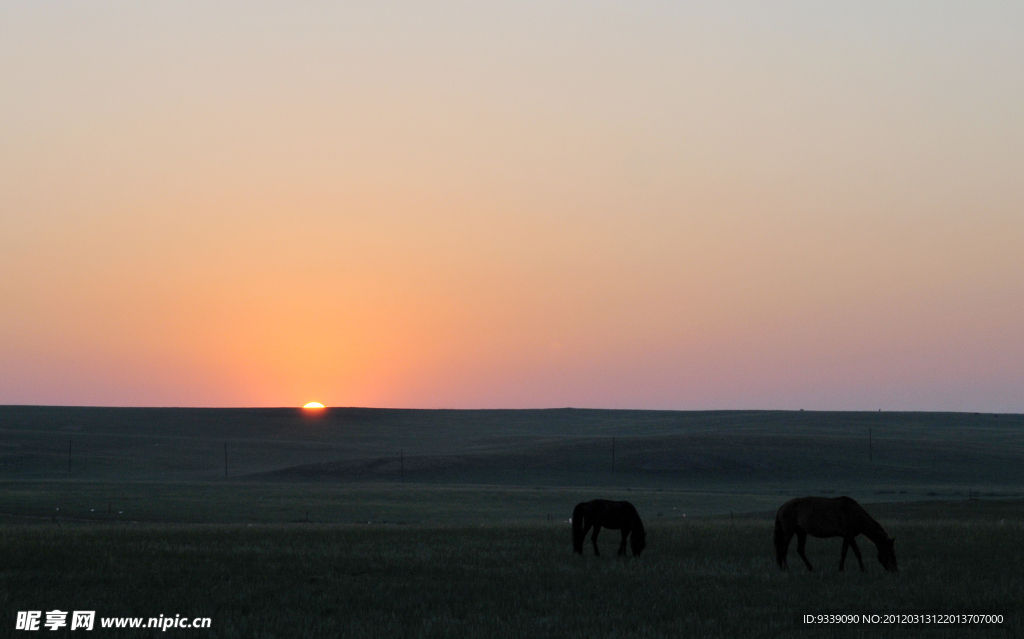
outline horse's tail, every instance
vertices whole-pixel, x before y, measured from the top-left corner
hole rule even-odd
[[[784,570],[787,566],[786,556],[788,545],[785,535],[783,524],[781,520],[781,516],[777,514],[774,527],[774,543],[777,562],[780,568]]]
[[[583,553],[584,531],[583,533],[584,507],[584,503],[580,503],[575,508],[572,515],[572,522],[573,544],[574,552],[581,554]]]

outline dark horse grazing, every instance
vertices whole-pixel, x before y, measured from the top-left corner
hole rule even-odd
[[[583,545],[587,532],[593,527],[592,542],[595,555],[600,556],[597,544],[598,535],[602,527],[622,530],[622,536],[618,554],[626,555],[627,536],[630,540],[633,556],[639,556],[644,549],[646,533],[642,521],[633,505],[625,501],[611,501],[599,499],[581,503],[575,507],[572,517],[573,539],[574,552],[583,554]]]
[[[805,553],[806,538],[808,534],[819,538],[842,537],[843,541],[839,569],[843,571],[848,548],[852,548],[863,572],[865,569],[861,554],[855,540],[856,536],[863,534],[875,544],[878,550],[878,560],[887,571],[898,571],[897,561],[894,551],[894,538],[890,537],[879,523],[875,520],[854,499],[844,496],[835,498],[811,497],[791,499],[778,509],[775,522],[774,541],[778,565],[783,570],[788,569],[787,554],[791,538],[795,534],[798,540],[797,551],[809,570],[813,569]]]

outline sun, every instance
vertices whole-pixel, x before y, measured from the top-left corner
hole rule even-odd
[[[326,408],[324,405],[318,402],[309,402],[303,406],[304,409],[313,410],[318,410]]]

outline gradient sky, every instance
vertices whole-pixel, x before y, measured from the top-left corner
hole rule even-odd
[[[494,407],[763,408],[1024,411],[1024,4],[1017,2],[362,2],[24,2],[0,3],[0,404],[211,406],[351,405],[405,407]]]

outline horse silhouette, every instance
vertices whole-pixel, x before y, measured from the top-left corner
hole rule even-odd
[[[852,498],[845,496],[827,498],[810,496],[789,500],[778,509],[775,522],[774,539],[777,563],[782,570],[788,569],[787,554],[790,541],[793,535],[797,536],[797,552],[809,570],[814,570],[805,553],[806,535],[822,538],[843,537],[843,543],[838,570],[843,571],[848,549],[852,549],[862,571],[866,570],[855,538],[862,533],[878,548],[878,560],[887,571],[897,571],[898,567],[894,547],[895,539]]]
[[[593,527],[592,542],[595,556],[600,556],[597,540],[601,527],[621,530],[622,535],[618,555],[625,555],[627,539],[629,537],[633,556],[639,556],[646,546],[646,533],[641,519],[634,506],[629,502],[598,499],[578,504],[573,511],[572,520],[574,553],[583,554],[583,544],[587,533]]]

